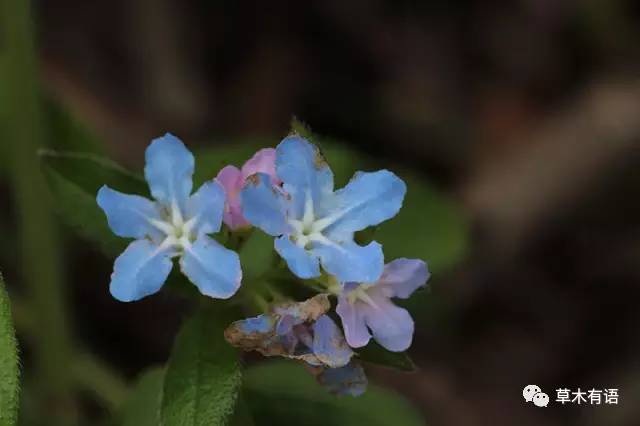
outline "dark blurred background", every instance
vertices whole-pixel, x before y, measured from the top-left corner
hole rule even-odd
[[[428,179],[457,204],[471,225],[465,260],[433,276],[427,318],[419,324],[411,354],[421,371],[411,375],[372,368],[371,377],[405,395],[422,411],[429,425],[635,425],[640,412],[640,338],[638,333],[640,285],[640,3],[632,0],[402,1],[244,2],[222,1],[117,0],[103,1],[34,1],[38,75],[46,101],[87,126],[115,160],[139,170],[149,140],[170,130],[194,147],[240,141],[259,136],[275,145],[287,132],[294,114],[319,134],[330,136],[389,164],[403,164]],[[67,305],[73,340],[127,380],[135,377],[144,367],[165,361],[184,311],[182,303],[164,292],[134,304],[117,303],[106,291],[113,261],[69,233],[64,233]],[[553,402],[558,388],[619,388],[619,405],[561,405]],[[0,181],[0,236],[10,242],[19,221],[10,184]],[[24,293],[17,252],[5,244],[0,257],[12,294]],[[522,387],[535,383],[552,397],[546,410],[523,403]],[[82,418],[98,423],[106,410],[89,395],[83,395]],[[25,380],[38,381],[27,372],[35,357],[27,340],[22,343]],[[92,362],[62,360],[59,369],[84,367],[94,375]],[[54,400],[47,409],[60,410],[65,401]],[[30,393],[27,385],[23,410],[29,412]],[[121,385],[105,380],[107,389]],[[38,268],[38,258],[28,260]]]

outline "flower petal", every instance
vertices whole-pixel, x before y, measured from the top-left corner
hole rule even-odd
[[[260,228],[265,232],[273,236],[278,236],[289,232],[289,226],[286,220],[286,211],[288,202],[285,196],[277,187],[273,186],[270,178],[267,174],[259,173],[248,178],[245,186],[241,193],[241,202],[244,217],[252,224]]]
[[[242,188],[244,181],[241,171],[236,167],[232,165],[228,165],[221,169],[215,179],[217,181],[224,187],[227,196],[237,195]]]
[[[160,238],[160,232],[149,223],[150,219],[160,220],[160,216],[156,204],[149,200],[141,196],[125,194],[114,190],[104,185],[98,192],[97,197],[97,203],[105,213],[111,230],[118,236],[126,238],[134,238],[139,239],[148,236],[155,239]]]
[[[234,295],[240,286],[242,275],[239,258],[237,253],[222,246],[216,241],[205,235],[201,235],[190,247],[186,248],[180,262],[182,271],[198,288],[201,293],[210,297],[222,299],[226,299]]]
[[[161,250],[154,244],[145,238],[132,242],[122,254],[116,259],[110,285],[110,291],[113,297],[124,302],[134,301],[155,293],[160,289],[166,280],[172,268],[173,264],[169,256],[169,252]]]
[[[333,174],[318,148],[300,136],[294,135],[284,139],[276,148],[276,174],[284,183],[284,189],[292,197],[295,218],[301,218],[304,212],[305,203],[308,196],[311,196],[312,206],[319,206],[324,198],[333,192]]]
[[[266,356],[280,356],[298,359],[297,355],[293,356],[298,342],[295,336],[291,333],[284,335],[279,335],[275,333],[275,329],[277,320],[277,316],[270,314],[264,314],[259,316],[234,322],[224,331],[225,339],[232,345],[247,351],[251,351],[256,350]]]
[[[313,339],[313,353],[323,364],[332,368],[342,367],[348,363],[353,355],[353,351],[348,346],[340,330],[332,319],[326,315],[321,315],[313,325],[314,338]]]
[[[362,395],[366,390],[368,383],[366,376],[362,367],[359,363],[351,362],[344,367],[334,368],[324,368],[317,377],[318,382],[330,392],[334,394],[342,396],[349,395],[356,397]]]
[[[381,245],[374,241],[364,247],[358,245],[352,241],[341,244],[329,244],[315,243],[312,252],[320,257],[324,269],[331,274],[336,276],[340,282],[360,282],[369,283],[377,281],[382,273],[384,261]]]
[[[145,157],[146,161],[145,176],[154,198],[169,208],[174,202],[182,209],[192,189],[192,177],[194,170],[194,158],[192,154],[180,140],[168,133],[164,136],[153,140],[146,151]]]
[[[274,184],[279,184],[280,182],[277,176],[275,168],[276,152],[275,148],[265,148],[256,152],[251,159],[248,160],[242,167],[241,171],[243,180],[252,175],[258,173],[264,173],[270,176]]]
[[[418,288],[425,285],[430,276],[427,265],[423,260],[413,259],[399,258],[387,264],[378,283],[391,289],[391,297],[396,297],[406,299]]]
[[[393,173],[386,170],[381,170],[376,172],[369,173],[361,172],[356,173],[347,186],[335,192],[333,196],[329,198],[325,207],[327,216],[324,220],[328,225],[324,235],[333,240],[339,240],[344,234],[349,235],[355,232],[378,224],[395,216],[401,207],[406,191],[406,184]]]
[[[289,268],[294,274],[300,278],[306,279],[316,277],[320,275],[319,263],[317,258],[308,251],[292,242],[287,235],[283,235],[275,240],[275,249],[282,258],[286,261]]]
[[[351,304],[344,295],[338,296],[338,302],[336,310],[342,321],[345,337],[349,345],[354,348],[366,346],[369,342],[371,335],[367,327],[361,311],[357,308],[359,304]]]
[[[215,179],[222,185],[225,190],[226,196],[223,220],[228,227],[233,230],[249,225],[249,222],[243,216],[241,208],[240,195],[244,182],[244,178],[241,171],[235,166],[229,165],[222,168]]]
[[[371,330],[374,339],[381,345],[389,351],[398,352],[404,351],[410,347],[412,341],[414,330],[414,322],[407,310],[394,305],[387,297],[376,297],[376,293],[369,293],[376,306],[372,306],[362,301],[358,301],[355,309],[360,309],[368,326]]]
[[[273,331],[275,320],[272,316],[264,314],[256,317],[246,319],[238,322],[241,326],[241,330],[245,333],[249,334],[254,333],[272,333]]]
[[[224,208],[225,198],[225,193],[223,187],[217,181],[210,181],[203,184],[189,199],[187,206],[187,219],[196,218],[197,223],[194,232],[198,235],[218,232],[220,230]]]

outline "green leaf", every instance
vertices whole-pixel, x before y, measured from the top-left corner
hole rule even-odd
[[[210,308],[201,310],[191,319],[186,322],[176,339],[166,373],[161,411],[162,424],[166,426],[180,425],[184,426],[227,425],[231,417],[241,385],[241,371],[237,352],[225,340],[223,335],[224,327],[219,321],[221,309],[219,303]]]
[[[57,99],[46,95],[43,100],[43,114],[48,132],[49,147],[57,150],[89,152],[103,154],[104,152],[103,141],[78,117]]]
[[[366,347],[357,350],[357,354],[362,361],[383,366],[389,367],[400,370],[409,372],[416,371],[416,366],[406,352],[391,352],[385,349],[372,340]]]
[[[39,153],[41,160],[46,167],[55,171],[81,188],[94,196],[103,185],[107,185],[121,192],[149,196],[149,191],[145,181],[142,177],[129,171],[110,159],[91,153],[65,151],[41,150]]]
[[[102,185],[107,185],[122,192],[129,193],[145,194],[146,186],[143,180],[110,160],[92,154],[54,151],[47,150],[40,153],[41,159],[57,210],[62,220],[81,236],[98,244],[108,256],[115,256],[122,252],[127,244],[127,240],[115,236],[109,228],[104,214],[97,204],[96,199],[97,192]]]
[[[56,210],[63,222],[69,226],[79,235],[99,245],[106,255],[115,256],[126,248],[126,241],[114,235],[109,228],[104,214],[97,204],[95,196],[87,192],[72,181],[50,169],[47,174],[48,183],[55,201]]]
[[[430,271],[438,273],[449,269],[461,261],[465,256],[469,242],[467,221],[454,203],[438,192],[431,184],[413,174],[399,172],[398,175],[407,183],[407,192],[403,206],[398,215],[390,220],[380,224],[375,233],[375,239],[383,244],[385,256],[387,260],[403,257],[424,259],[428,264]]]
[[[165,373],[163,368],[154,368],[144,373],[140,378],[131,393],[128,400],[124,403],[121,409],[120,416],[122,426],[156,426],[160,424],[160,409],[162,397],[162,392]]]
[[[252,411],[255,425],[290,424],[301,424],[307,426],[324,426],[328,425],[357,426],[363,425],[372,426],[405,426],[424,425],[423,419],[407,401],[393,392],[371,385],[364,395],[357,397],[337,397],[326,392],[301,365],[290,362],[269,362],[245,371],[245,388],[247,400]]]
[[[17,419],[17,413],[19,389],[19,369],[17,347],[13,325],[9,300],[5,287],[2,275],[0,273],[0,426],[10,426],[15,424]]]

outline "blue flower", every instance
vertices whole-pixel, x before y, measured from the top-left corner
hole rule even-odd
[[[179,257],[182,272],[196,285],[201,293],[211,297],[225,299],[231,297],[239,288],[242,276],[238,254],[222,246],[206,235],[220,231],[225,199],[224,189],[215,181],[206,182],[192,195],[192,177],[194,170],[194,157],[181,141],[169,133],[162,137],[154,140],[146,150],[145,176],[155,201],[136,195],[123,194],[104,185],[98,192],[97,203],[105,213],[110,227],[115,234],[121,237],[135,239],[116,260],[111,278],[110,291],[114,298],[125,302],[138,300],[159,291],[166,280],[173,266],[172,258]]]
[[[381,245],[374,241],[364,247],[354,243],[354,232],[376,225],[396,215],[402,204],[406,190],[404,182],[394,174],[386,170],[368,173],[358,171],[345,188],[334,191],[332,172],[317,148],[302,137],[294,135],[286,138],[276,147],[276,174],[283,183],[282,188],[272,185],[269,175],[261,173],[251,176],[241,194],[243,213],[247,220],[270,235],[278,237],[275,241],[275,249],[286,261],[291,271],[300,278],[312,278],[320,275],[320,263],[328,273],[336,276],[342,282],[372,282],[377,280],[382,273],[384,261]]]
[[[330,303],[326,294],[322,294],[300,303],[291,303],[275,307],[272,312],[232,323],[225,331],[225,337],[230,344],[245,350],[255,350],[266,356],[281,356],[292,359],[303,361],[312,366],[317,367],[337,368],[347,366],[354,352],[349,348],[341,331],[332,319],[325,314],[330,307]]]
[[[408,311],[394,304],[391,299],[396,298],[407,299],[417,288],[424,287],[430,276],[427,265],[422,260],[401,258],[386,264],[381,278],[373,283],[362,284],[350,282],[338,287],[338,302],[336,311],[341,318],[345,333],[346,339],[350,346],[356,348],[366,346],[372,336],[382,346],[390,351],[397,352],[405,351],[411,345],[414,331],[414,323]]]

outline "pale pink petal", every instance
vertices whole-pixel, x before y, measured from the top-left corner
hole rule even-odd
[[[277,178],[275,168],[276,151],[272,148],[264,148],[255,153],[254,156],[245,163],[242,168],[242,177],[244,179],[256,173],[264,173],[270,176],[274,184],[278,185],[282,182]]]
[[[242,188],[244,181],[241,171],[236,167],[232,165],[228,165],[221,169],[215,179],[223,186],[228,197],[232,195],[236,196]]]
[[[225,204],[225,208],[223,217],[223,221],[231,230],[235,230],[246,227],[250,226],[250,223],[243,217],[239,196],[232,201],[232,202]]]
[[[239,194],[243,186],[244,182],[241,171],[235,166],[229,165],[222,168],[215,179],[224,187],[226,195],[225,206],[224,210],[223,221],[230,229],[234,230],[249,225],[242,214]]]

